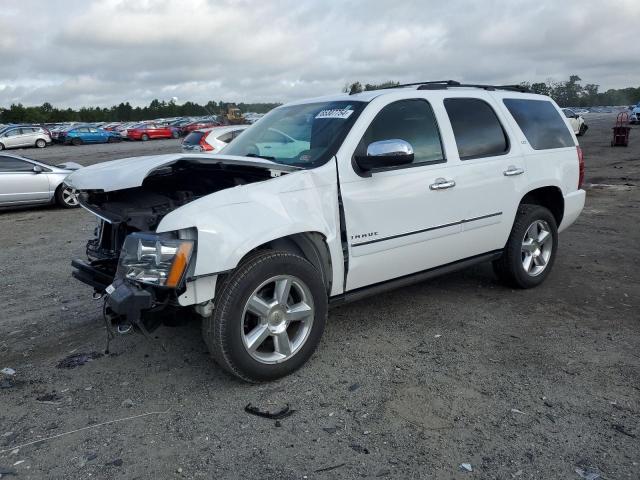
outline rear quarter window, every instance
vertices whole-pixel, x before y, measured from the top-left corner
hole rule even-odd
[[[564,120],[551,102],[544,100],[516,99],[503,99],[504,103],[534,150],[540,150],[571,147],[576,145]]]

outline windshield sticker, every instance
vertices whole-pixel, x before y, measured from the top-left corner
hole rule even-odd
[[[332,109],[330,110],[323,110],[318,113],[315,118],[318,119],[348,119],[353,112],[353,110],[341,109]]]

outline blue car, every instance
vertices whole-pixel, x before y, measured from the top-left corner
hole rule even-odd
[[[100,128],[89,126],[77,126],[61,132],[58,137],[58,142],[65,144],[80,145],[86,143],[111,143],[121,141],[121,137],[117,134]]]

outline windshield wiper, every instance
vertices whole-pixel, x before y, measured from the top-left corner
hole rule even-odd
[[[271,156],[257,155],[259,154],[250,153],[245,154],[246,157],[259,158],[268,160],[273,161],[275,161],[275,157]]]

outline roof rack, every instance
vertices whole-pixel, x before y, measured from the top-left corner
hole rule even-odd
[[[442,80],[438,81],[432,81],[409,83],[383,87],[376,90],[410,87],[418,87],[417,90],[442,90],[450,88],[463,87],[469,87],[482,89],[490,91],[497,90],[506,90],[515,91],[523,93],[531,93],[531,90],[525,86],[521,85],[494,85],[472,84],[464,84],[454,80]]]

